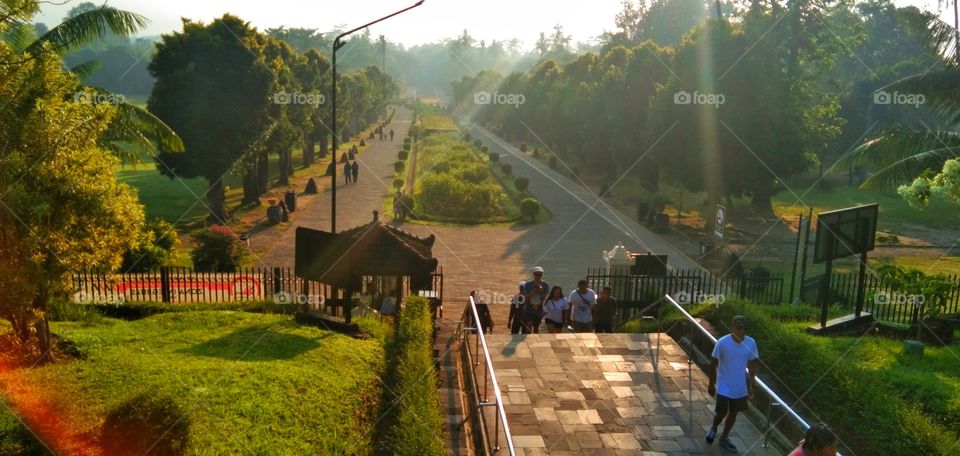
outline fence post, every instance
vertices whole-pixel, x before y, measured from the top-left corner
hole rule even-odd
[[[273,293],[275,294],[279,293],[283,291],[282,286],[282,269],[278,267],[273,267]]]
[[[171,303],[170,294],[170,286],[169,267],[163,266],[160,270],[161,291],[162,303]]]

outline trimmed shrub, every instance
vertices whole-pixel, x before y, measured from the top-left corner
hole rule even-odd
[[[496,153],[491,152],[487,154],[490,161],[490,162],[494,163],[498,163],[500,158],[500,155]]]
[[[443,455],[447,453],[443,438],[444,422],[436,392],[436,372],[433,359],[432,323],[429,303],[426,299],[418,297],[408,297],[400,315],[394,344],[396,357],[392,374],[395,387],[393,400],[395,411],[388,441],[391,455]]]
[[[534,198],[525,198],[521,203],[520,208],[522,216],[529,221],[533,221],[542,208],[538,200]]]
[[[438,216],[453,218],[477,218],[492,217],[501,212],[501,205],[498,199],[500,189],[493,184],[489,183],[474,184],[465,182],[448,173],[437,173],[422,176],[417,184],[416,197],[419,203],[418,207],[427,213]]]
[[[522,176],[515,178],[514,184],[516,188],[519,192],[526,193],[529,187],[529,178]]]
[[[489,151],[488,147],[484,145],[480,149],[482,153],[487,154]]]
[[[393,180],[393,188],[398,189],[402,188],[405,182],[403,178],[398,177]]]
[[[218,225],[214,225],[195,237],[196,245],[192,253],[192,259],[196,272],[233,272],[240,264],[247,253],[247,248],[236,233],[231,228]]]
[[[405,167],[405,163],[401,161],[397,161],[394,165],[395,172],[399,173],[404,171]]]
[[[512,172],[512,166],[509,164],[507,164],[506,163],[501,165],[501,170],[505,175],[510,176]]]
[[[403,146],[403,150],[409,152],[411,149],[411,143],[405,143]]]
[[[361,139],[359,143],[359,147],[365,147],[366,145],[365,140],[363,139]]]
[[[482,146],[482,142],[478,139],[477,139],[473,141],[473,146],[478,149]]]
[[[409,155],[409,151],[405,150],[400,150],[398,153],[398,159],[402,161],[406,160],[407,159]]]

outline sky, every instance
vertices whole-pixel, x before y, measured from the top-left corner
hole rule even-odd
[[[374,36],[384,34],[390,42],[399,42],[407,46],[438,41],[458,35],[466,28],[475,39],[489,41],[519,38],[524,49],[531,49],[540,32],[550,32],[555,24],[561,24],[567,34],[573,36],[573,43],[593,40],[605,31],[615,30],[614,17],[621,8],[621,0],[427,0],[421,6],[369,28]],[[208,22],[229,12],[249,21],[260,30],[278,26],[315,28],[324,31],[343,25],[352,28],[412,5],[416,0],[268,0],[108,0],[107,5],[145,15],[151,22],[141,35],[157,35],[180,30],[181,17]],[[70,8],[83,0],[59,0],[45,5],[36,20],[51,26],[60,22]],[[912,5],[929,10],[938,10],[937,0],[894,0],[898,6]],[[943,16],[952,23],[952,14]],[[104,0],[93,1],[100,5]]]

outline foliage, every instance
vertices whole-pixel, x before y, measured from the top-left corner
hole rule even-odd
[[[402,161],[406,160],[409,156],[409,151],[407,150],[402,150],[398,152],[398,159]]]
[[[520,209],[521,207],[521,213],[523,217],[530,221],[534,220],[541,209],[541,205],[539,201],[535,198],[530,197],[521,201]]]
[[[405,167],[405,162],[401,161],[398,161],[394,163],[394,168],[395,172],[400,173],[404,171]]]
[[[206,231],[195,236],[196,245],[192,253],[192,258],[195,270],[202,272],[234,272],[248,254],[245,244],[239,239],[239,235],[231,228],[218,225],[210,226]]]
[[[512,166],[509,164],[505,163],[500,166],[500,168],[504,175],[510,176],[512,172]]]
[[[528,178],[524,176],[520,176],[515,179],[514,183],[518,191],[522,193],[526,193],[529,187],[530,182]]]
[[[139,247],[135,249],[128,249],[124,254],[123,261],[120,268],[120,272],[144,272],[154,270],[166,264],[179,241],[177,232],[171,223],[160,219],[152,219],[144,228],[140,235]]]
[[[392,184],[394,189],[399,189],[403,187],[405,183],[405,179],[399,177],[394,179]]]
[[[922,297],[925,316],[929,318],[939,317],[948,303],[952,288],[952,282],[944,275],[940,274],[932,275],[915,268],[906,268],[893,264],[886,263],[876,266],[874,270],[878,277],[883,281],[890,284],[893,289],[914,297]]]
[[[918,177],[909,185],[903,185],[898,188],[898,192],[912,207],[921,207],[927,205],[932,197],[960,203],[960,159],[950,159],[944,162],[942,170],[938,174],[931,176],[924,174]]]
[[[488,158],[490,162],[494,163],[498,163],[500,159],[500,154],[493,152],[489,152],[488,154]]]
[[[433,326],[428,300],[418,297],[408,297],[401,313],[394,343],[396,347],[394,351],[396,357],[393,361],[394,395],[391,400],[396,409],[393,425],[390,429],[389,443],[395,455],[441,455],[447,452],[443,440],[443,419],[435,388],[437,374],[433,360]]]
[[[457,178],[449,173],[440,173],[421,176],[417,181],[415,195],[417,203],[417,209],[428,213],[450,218],[469,219],[483,219],[493,217],[500,213],[501,207],[499,200],[502,190],[494,183],[471,184]]]
[[[107,130],[116,110],[107,104],[78,103],[68,96],[77,90],[77,79],[62,70],[62,62],[55,53],[45,52],[17,64],[20,56],[0,41],[0,99],[6,100],[7,109],[0,113],[0,143],[4,144],[0,157],[0,189],[6,209],[0,213],[0,271],[4,278],[0,288],[0,317],[12,322],[18,336],[24,342],[36,333],[43,355],[49,341],[44,314],[49,298],[66,295],[70,288],[69,272],[85,268],[114,269],[120,265],[122,252],[135,246],[144,221],[143,209],[137,202],[135,193],[126,185],[119,183],[114,168],[118,160],[97,145],[99,138]]]

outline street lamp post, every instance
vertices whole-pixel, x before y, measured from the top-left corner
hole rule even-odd
[[[332,155],[331,160],[333,163],[331,177],[331,233],[336,233],[336,188],[337,170],[338,166],[337,161],[337,152],[339,141],[337,130],[337,80],[336,57],[337,50],[344,45],[341,39],[355,32],[366,28],[372,25],[400,14],[419,6],[425,1],[419,0],[413,5],[340,34],[334,39],[332,50],[332,94],[331,98],[332,104]]]

